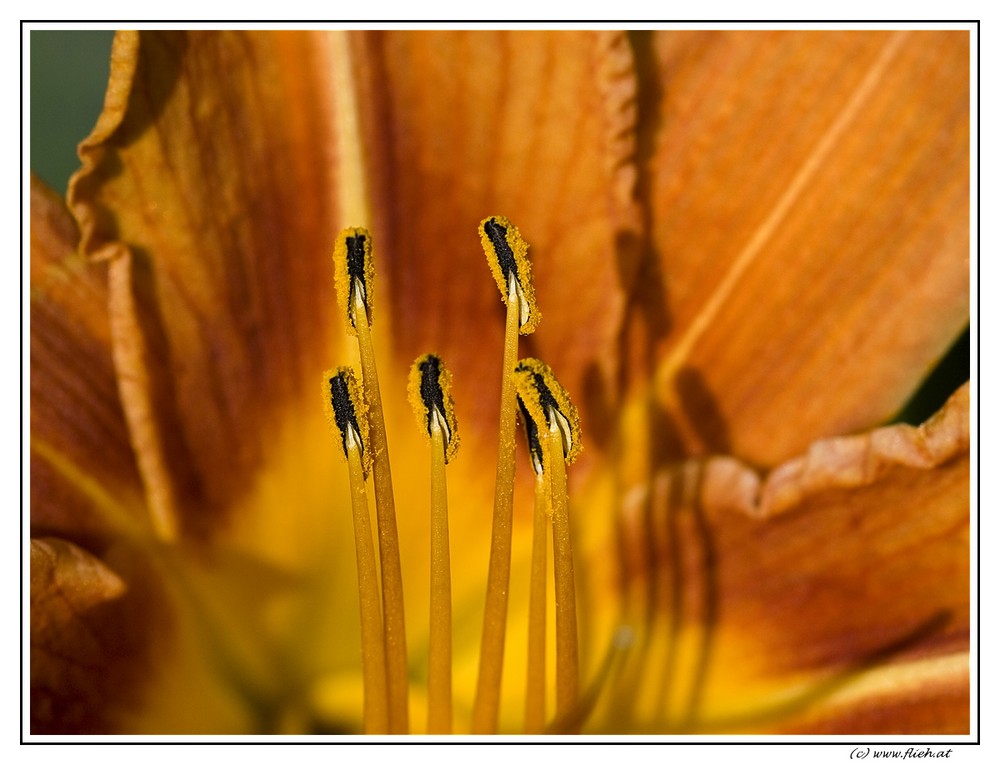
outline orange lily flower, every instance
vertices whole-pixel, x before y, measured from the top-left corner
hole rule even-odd
[[[520,349],[554,369],[582,415],[584,453],[568,471],[579,628],[580,699],[569,720],[548,707],[549,730],[591,733],[967,733],[969,729],[969,384],[924,426],[886,425],[969,322],[969,37],[967,32],[260,32],[118,33],[104,110],[87,140],[65,202],[36,182],[31,195],[31,723],[32,733],[302,733],[363,731],[361,647],[348,471],[316,395],[321,373],[358,358],[336,303],[330,256],[342,228],[368,226],[375,243],[374,337],[395,489],[407,631],[410,731],[423,733],[426,716],[431,462],[405,396],[411,360],[432,349],[448,362],[463,446],[448,466],[455,733],[470,731],[484,609],[504,321],[476,230],[483,217],[503,212],[527,238],[541,323]],[[499,732],[523,731],[532,507],[531,467],[523,441],[517,450],[512,559]]]

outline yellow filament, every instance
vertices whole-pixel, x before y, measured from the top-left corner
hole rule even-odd
[[[472,733],[484,734],[497,732],[507,610],[507,594],[510,576],[516,413],[516,401],[513,376],[518,350],[519,308],[513,279],[511,279],[508,291],[502,382],[498,451],[491,548],[477,690],[473,710]]]
[[[623,663],[634,642],[634,634],[630,628],[621,625],[616,632],[611,645],[594,679],[571,710],[558,716],[546,727],[545,732],[559,735],[579,732],[583,724],[593,711],[603,689],[615,684],[620,678]]]
[[[567,716],[576,704],[578,693],[579,669],[574,576],[568,508],[567,484],[562,437],[554,418],[548,430],[541,433],[544,443],[544,450],[552,508],[553,550],[553,564],[555,584],[556,628],[556,703],[557,717]]]
[[[381,563],[389,705],[389,733],[407,733],[409,728],[407,663],[402,579],[391,475],[384,419],[368,315],[360,295],[355,291],[355,315],[365,397],[369,410],[369,434],[373,465],[380,559]]]
[[[547,580],[546,573],[548,533],[548,495],[544,473],[536,474],[529,605],[527,671],[525,717],[525,732],[531,734],[544,732],[546,704],[545,681],[546,617],[546,592]]]
[[[360,600],[363,680],[364,684],[364,717],[365,733],[388,733],[388,703],[386,673],[386,659],[381,611],[379,599],[376,564],[373,546],[365,482],[360,452],[357,444],[349,434],[347,452],[350,478]]]
[[[436,413],[432,415],[431,440],[431,566],[428,703],[428,733],[435,734],[452,733],[452,710],[451,631],[452,627],[450,561],[449,544],[444,435]]]

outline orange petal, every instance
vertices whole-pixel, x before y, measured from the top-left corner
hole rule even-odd
[[[31,524],[34,535],[58,534],[85,543],[106,543],[110,533],[135,524],[144,517],[144,500],[117,391],[111,353],[104,266],[89,263],[76,254],[77,230],[62,201],[34,177],[31,184],[31,262],[30,339],[31,361]]]
[[[31,542],[30,554],[31,574],[31,733],[77,733],[105,727],[106,723],[101,717],[107,707],[99,700],[108,694],[108,685],[121,678],[121,665],[127,655],[116,653],[104,640],[108,635],[101,629],[109,626],[102,620],[126,590],[123,580],[98,560],[71,543],[56,539],[38,539]]]
[[[648,496],[637,496],[624,507],[620,528],[621,570],[600,570],[609,555],[594,557],[595,593],[613,586],[623,610],[597,618],[606,642],[619,623],[636,627],[639,638],[615,690],[608,694],[606,727],[642,731],[835,731],[849,733],[952,733],[968,731],[969,571],[969,402],[967,385],[930,421],[919,428],[901,425],[815,445],[806,456],[775,469],[764,481],[729,457],[663,469]],[[598,537],[586,536],[595,551],[602,549]],[[591,607],[599,613],[602,600],[595,594]]]
[[[688,422],[687,452],[729,452],[759,464],[775,464],[804,449],[815,438],[854,431],[881,423],[901,406],[969,320],[969,34],[965,32],[742,32],[664,33],[655,40],[649,94],[662,95],[651,183],[653,231],[672,329],[658,379],[669,409]]]
[[[359,39],[371,112],[366,119],[377,209],[378,264],[389,283],[394,337],[401,358],[408,359],[433,349],[454,369],[458,415],[466,439],[484,438],[493,449],[497,419],[496,386],[500,376],[504,308],[484,259],[476,230],[487,215],[505,215],[518,227],[528,243],[541,321],[538,331],[522,341],[522,355],[538,355],[554,368],[573,395],[582,397],[584,371],[593,365],[608,373],[624,304],[618,285],[618,234],[635,225],[633,143],[635,85],[628,41],[621,33],[480,31],[476,32],[389,32]]]
[[[918,734],[930,731],[937,735],[967,735],[970,731],[970,668],[968,651],[957,651],[927,660],[891,664],[850,685],[831,692],[829,697],[794,721],[777,727],[781,733],[846,734]]]
[[[293,33],[122,33],[116,36],[106,106],[92,134],[79,146],[83,166],[70,183],[69,202],[82,230],[82,252],[93,259],[112,258],[111,312],[125,401],[154,510],[160,518],[183,514],[185,524],[203,523],[249,487],[248,477],[259,463],[279,412],[290,400],[314,399],[316,378],[335,356],[330,338],[335,327],[330,254],[338,227],[327,100],[332,76],[314,35]]]

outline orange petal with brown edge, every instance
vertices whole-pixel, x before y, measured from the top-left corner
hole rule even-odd
[[[118,394],[113,365],[107,307],[106,266],[85,261],[76,251],[77,230],[61,199],[36,178],[31,178],[30,285],[30,342],[31,526],[33,535],[60,535],[88,545],[105,545],[110,535],[141,524],[145,516],[144,499]]]
[[[620,623],[636,628],[637,641],[594,723],[595,729],[647,732],[741,732],[946,733],[969,732],[968,666],[970,606],[968,385],[954,395],[942,411],[920,428],[900,425],[815,445],[807,457],[777,468],[764,480],[731,458],[714,458],[662,469],[648,495],[627,503],[619,522],[619,568],[607,567],[608,555],[591,554],[595,613],[616,600],[622,609],[597,618],[606,643]],[[614,532],[585,536],[594,551]]]
[[[645,91],[657,99],[660,121],[651,175],[652,237],[659,259],[671,328],[657,381],[669,410],[687,423],[687,453],[732,453],[755,464],[774,465],[804,449],[814,439],[869,428],[896,413],[969,321],[969,33],[964,31],[792,31],[760,32],[720,31],[700,33],[663,33],[654,38],[646,75],[656,86]]]
[[[329,258],[339,221],[328,97],[335,75],[321,48],[321,36],[305,33],[229,32],[120,32],[115,40],[106,106],[92,135],[79,145],[83,166],[70,182],[69,203],[82,228],[82,252],[93,259],[112,259],[111,313],[125,388],[123,395],[152,501],[159,516],[178,515],[189,531],[218,520],[220,511],[251,485],[249,477],[262,460],[271,426],[288,403],[314,399],[317,376],[335,355],[332,271]]]
[[[378,263],[391,295],[393,334],[400,359],[408,360],[433,348],[455,371],[457,409],[467,447],[481,439],[493,448],[498,417],[495,388],[489,384],[462,390],[471,380],[500,381],[504,305],[484,260],[477,232],[480,221],[490,215],[506,215],[527,240],[541,322],[535,333],[521,340],[522,355],[538,355],[555,369],[572,394],[582,400],[584,374],[592,368],[609,377],[624,303],[619,284],[619,235],[638,226],[634,192],[633,142],[635,85],[631,52],[624,33],[487,31],[389,32],[358,38],[371,112],[366,118],[377,218]]]

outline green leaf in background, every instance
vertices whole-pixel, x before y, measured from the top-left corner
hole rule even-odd
[[[32,171],[58,192],[64,194],[69,177],[79,164],[76,154],[76,146],[92,129],[101,110],[109,73],[109,58],[114,31],[32,30],[30,38],[30,166]]]

